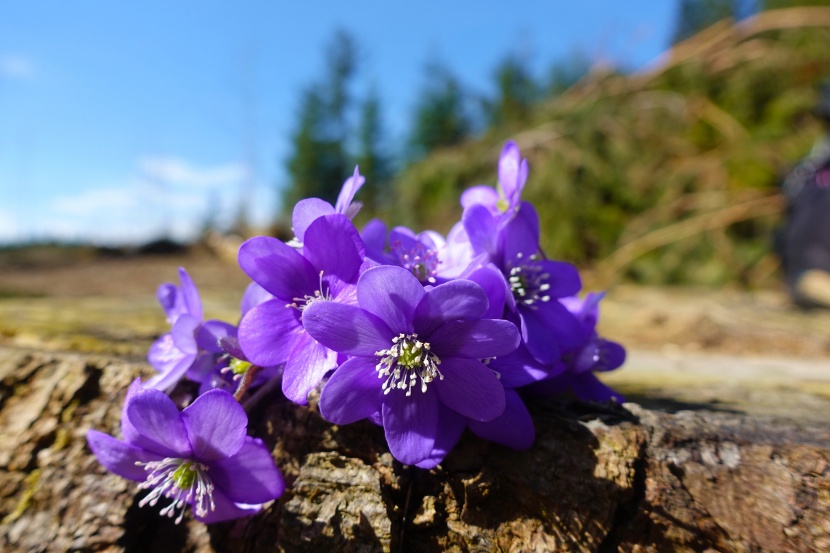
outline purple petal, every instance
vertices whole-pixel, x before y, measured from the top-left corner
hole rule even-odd
[[[537,262],[545,274],[550,276],[545,279],[550,288],[544,293],[553,298],[575,295],[581,288],[581,279],[578,271],[576,267],[570,263],[560,261],[546,260],[541,260]]]
[[[438,276],[445,278],[457,278],[465,272],[473,261],[474,257],[473,248],[463,224],[460,221],[453,226],[447,236],[444,247],[438,250],[439,263],[438,268]],[[486,259],[486,254],[478,254]]]
[[[249,361],[262,366],[278,365],[286,361],[293,348],[295,341],[302,331],[302,326],[299,320],[299,311],[285,306],[283,301],[276,299],[261,304],[250,310],[241,320],[238,332],[239,342]]]
[[[230,500],[237,503],[254,504],[261,504],[275,499],[281,496],[285,488],[284,480],[270,453],[261,440],[245,436],[243,445],[236,454],[226,459],[217,460],[210,463],[209,475],[217,488],[223,491]]]
[[[374,424],[378,426],[383,426],[382,421],[382,414],[380,410],[381,407],[379,405],[379,410],[373,413],[367,417],[368,420]]]
[[[319,275],[310,262],[293,248],[272,237],[260,236],[248,240],[241,245],[238,257],[239,265],[248,276],[267,291],[288,303],[313,293],[319,286]]]
[[[540,235],[540,226],[538,213],[533,205],[527,201],[523,201],[518,204],[519,206],[514,216],[515,218],[522,219],[525,225],[531,229],[532,234],[536,237],[537,241]]]
[[[532,356],[524,345],[520,345],[515,351],[505,356],[498,357],[492,360],[488,365],[491,369],[499,373],[500,381],[505,388],[517,388],[563,373],[566,366],[560,362],[548,365],[541,364]]]
[[[414,315],[414,327],[417,333],[427,339],[438,328],[451,321],[457,320],[478,319],[486,312],[488,304],[488,298],[481,286],[470,280],[455,280],[437,286],[426,292],[416,309]]]
[[[614,400],[619,403],[626,401],[623,396],[611,388],[604,384],[592,373],[584,373],[577,375],[566,374],[570,383],[572,391],[582,400],[601,402]]]
[[[171,325],[177,320],[180,315],[186,312],[186,307],[185,307],[182,295],[179,290],[179,287],[171,283],[160,284],[157,290],[157,298],[167,316],[167,320]]]
[[[248,361],[247,357],[242,349],[238,339],[236,336],[226,336],[219,339],[219,344],[223,352],[237,359]]]
[[[382,410],[382,415],[385,434],[392,455],[403,464],[414,465],[428,458],[434,449],[437,432],[439,405],[438,395],[431,388],[424,393],[416,389],[409,397],[399,390],[394,390],[385,397]]]
[[[461,415],[439,403],[439,417],[438,430],[434,447],[428,458],[416,464],[420,468],[429,470],[436,467],[456,445],[467,425],[469,419]]]
[[[365,177],[361,176],[359,173],[358,167],[356,166],[352,177],[348,178],[344,183],[338,196],[335,206],[335,211],[340,214],[346,214],[349,207],[355,195],[365,182]]]
[[[440,233],[429,229],[417,234],[417,239],[429,248],[435,250],[440,250],[446,246],[446,241]]]
[[[301,200],[295,205],[292,216],[292,224],[295,235],[300,242],[304,242],[304,237],[306,230],[317,218],[335,213],[335,209],[330,203],[318,198],[310,198]]]
[[[362,308],[375,315],[385,322],[394,335],[401,333],[410,335],[413,331],[413,316],[416,307],[425,294],[424,288],[415,276],[405,269],[394,266],[382,266],[369,269],[359,277],[357,295],[359,304]]]
[[[622,345],[599,337],[599,361],[593,369],[597,371],[608,371],[616,369],[624,364],[626,357],[626,351]]]
[[[202,306],[198,290],[190,277],[184,268],[180,267],[178,268],[181,285],[181,291],[186,309],[189,314],[199,321],[203,320],[203,315]]]
[[[462,216],[463,224],[469,238],[474,254],[487,253],[494,262],[499,262],[498,257],[497,245],[498,227],[497,220],[484,205],[476,204],[465,209]]]
[[[289,400],[301,405],[307,405],[307,395],[320,384],[325,374],[337,366],[337,353],[327,348],[313,339],[308,332],[304,332],[298,338],[295,346],[284,368],[282,386],[283,393]]]
[[[336,369],[323,388],[319,403],[320,412],[325,419],[333,423],[342,425],[351,423],[371,416],[380,409],[383,398],[382,383],[375,368],[375,363],[374,359],[354,357],[346,361]]]
[[[174,324],[170,333],[174,343],[177,348],[184,353],[189,354],[196,354],[198,347],[196,341],[195,334],[198,329],[200,324],[200,320],[189,314],[182,314]]]
[[[127,407],[130,402],[143,388],[140,377],[138,377],[133,380],[128,388],[122,408],[121,419],[121,430],[124,441],[128,443],[135,443],[134,440],[138,438],[139,435],[130,421],[127,411]]]
[[[465,209],[473,205],[480,204],[486,206],[493,214],[498,212],[499,193],[494,188],[482,185],[467,188],[461,195],[460,200],[461,206]]]
[[[194,508],[193,513],[196,520],[206,524],[210,524],[232,520],[257,514],[263,507],[258,504],[233,503],[220,489],[214,488],[212,496],[213,498],[215,510],[208,510],[208,514],[202,517],[196,515]]]
[[[529,224],[526,218],[520,216],[522,212],[508,221],[505,226],[502,232],[502,237],[504,245],[505,264],[509,267],[521,266],[534,263],[529,258],[537,254],[539,250],[539,233],[534,231],[533,227]]]
[[[216,389],[202,394],[190,405],[182,411],[181,415],[195,458],[201,461],[224,459],[237,453],[242,446],[246,435],[248,418],[244,410],[231,394],[223,390]]]
[[[468,425],[472,432],[481,437],[517,450],[529,449],[533,444],[535,437],[535,431],[532,417],[516,391],[512,390],[505,390],[505,410],[503,414],[488,422],[472,421]]]
[[[121,441],[111,436],[95,430],[89,430],[87,434],[87,443],[99,462],[109,471],[127,479],[140,482],[144,481],[148,474],[142,466],[136,465],[136,461],[143,463],[162,460],[164,456],[153,453]]]
[[[579,347],[586,340],[581,327],[578,321],[566,308],[556,301],[551,301],[537,304],[537,308],[520,307],[519,311],[522,323],[522,338],[533,356],[542,363],[552,363],[560,360],[561,352]]]
[[[214,353],[223,353],[224,351],[219,343],[221,339],[227,337],[235,337],[237,334],[237,329],[234,325],[218,320],[210,320],[203,323],[196,333],[196,343],[202,349]]]
[[[509,288],[505,279],[501,272],[491,265],[480,268],[472,272],[467,278],[481,286],[488,298],[488,310],[483,314],[483,318],[499,319],[503,316],[507,294],[509,293]]]
[[[318,271],[322,271],[324,276],[334,276],[346,282],[356,282],[365,253],[362,241],[357,230],[348,218],[343,215],[337,214],[318,218],[308,228],[305,234],[303,251],[305,256]]]
[[[326,281],[329,287],[328,292],[333,302],[357,306],[357,289],[356,285],[347,283],[337,278],[332,278]]]
[[[256,283],[252,282],[247,286],[242,298],[240,307],[241,313],[243,316],[254,307],[269,300],[274,299],[274,296]]]
[[[170,333],[166,333],[153,343],[148,352],[148,362],[160,373],[150,378],[144,386],[162,391],[167,390],[179,382],[196,359],[196,353],[188,354],[183,352],[177,348]]]
[[[314,339],[332,350],[349,355],[367,357],[374,357],[376,352],[390,347],[394,334],[380,318],[359,307],[326,301],[315,301],[303,311],[302,322],[305,329]]]
[[[364,243],[367,256],[379,262],[388,263],[387,256],[385,252],[387,241],[387,229],[385,224],[379,219],[371,219],[363,228],[360,233],[361,238]]]
[[[559,298],[559,301],[572,313],[580,320],[587,335],[593,334],[597,324],[599,316],[599,303],[605,295],[605,292],[596,293],[591,292],[585,295],[584,301],[577,296]]]
[[[196,382],[203,382],[208,379],[216,369],[218,360],[218,355],[210,352],[200,352],[197,356],[186,372],[185,375],[187,379]]]
[[[437,388],[441,400],[445,405],[459,413],[474,420],[491,420],[504,412],[505,406],[505,396],[503,387],[494,373],[479,361],[472,359],[450,358],[443,361],[440,367],[443,379],[434,383]]]
[[[507,355],[516,349],[521,341],[518,330],[514,324],[508,321],[491,319],[481,319],[469,321],[455,321],[448,323],[435,331],[429,338],[432,350],[442,360],[446,357],[459,357],[475,359],[482,359]]]
[[[126,407],[126,413],[135,432],[131,444],[157,454],[167,457],[177,457],[190,458],[192,454],[191,446],[187,436],[187,432],[178,410],[172,400],[166,395],[158,390],[145,388],[133,396]]]
[[[508,141],[504,146],[501,153],[498,166],[498,178],[508,204],[512,207],[517,205],[528,174],[527,161],[521,158],[521,153],[516,143],[512,141]]]

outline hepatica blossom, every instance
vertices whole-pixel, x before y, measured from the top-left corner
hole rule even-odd
[[[301,252],[271,237],[257,237],[250,239],[241,246],[239,254],[240,267],[258,284],[274,297],[247,311],[240,324],[239,341],[249,360],[261,366],[285,365],[283,373],[283,391],[288,398],[300,404],[306,404],[308,395],[337,364],[337,354],[315,340],[304,328],[300,318],[305,309],[318,301],[345,302],[353,301],[354,289],[364,258],[364,249],[357,231],[345,215],[332,214],[319,217],[303,232],[303,244]]]
[[[209,523],[232,519],[252,514],[260,510],[262,504],[279,497],[284,489],[283,479],[268,450],[260,440],[247,436],[247,417],[243,409],[229,393],[221,390],[212,390],[201,395],[180,413],[169,397],[156,389],[142,389],[137,379],[130,388],[122,413],[121,426],[123,441],[95,430],[90,430],[87,435],[88,444],[99,461],[109,470],[127,479],[139,482],[139,488],[149,492],[138,504],[142,507],[163,504],[160,514],[181,521],[187,506],[191,506],[197,519]]]
[[[382,427],[390,451],[399,462],[428,470],[439,465],[466,431],[512,449],[532,448],[535,434],[533,418],[523,397],[570,391],[588,400],[622,399],[594,374],[619,367],[626,357],[623,347],[596,334],[600,293],[577,297],[582,285],[577,268],[567,262],[548,258],[541,249],[539,216],[533,206],[520,198],[529,178],[529,164],[512,140],[500,151],[497,187],[475,186],[461,196],[463,215],[445,237],[431,230],[418,231],[372,219],[359,234],[351,221],[361,206],[353,200],[366,179],[357,171],[345,181],[335,205],[316,197],[299,201],[292,211],[294,238],[286,243],[267,235],[251,238],[240,247],[238,265],[253,280],[242,298],[240,325],[205,319],[199,292],[185,269],[179,269],[180,284],[161,284],[157,295],[172,328],[151,346],[147,359],[159,372],[142,387],[138,379],[130,386],[121,416],[121,439],[91,429],[87,436],[89,447],[107,469],[138,484],[145,496],[138,502],[180,522],[189,506],[198,520],[209,523],[255,514],[263,504],[282,496],[283,479],[264,443],[247,434],[247,415],[238,401],[274,400],[270,385],[246,397],[247,388],[280,381],[285,398],[303,406],[317,396],[320,414],[334,424],[347,424],[366,419]],[[184,377],[200,384],[197,397],[181,411],[167,395]]]
[[[357,306],[317,301],[303,312],[303,325],[315,339],[330,348],[351,357],[336,370],[321,392],[320,411],[327,420],[344,425],[379,413],[391,453],[403,463],[416,464],[428,458],[442,438],[445,427],[441,416],[444,408],[472,420],[487,421],[502,415],[505,408],[504,390],[495,373],[482,364],[481,359],[506,355],[519,345],[519,333],[509,321],[482,318],[488,307],[488,298],[480,286],[469,280],[456,280],[426,290],[411,272],[399,267],[386,266],[367,269],[357,283]]]
[[[167,320],[172,326],[171,331],[162,335],[151,347],[148,354],[148,361],[159,373],[150,378],[146,385],[161,390],[166,390],[171,388],[186,375],[192,380],[200,382],[208,378],[219,357],[223,353],[219,345],[219,340],[226,336],[235,336],[237,328],[230,324],[216,320],[203,321],[203,310],[198,290],[185,269],[179,267],[180,287],[170,283],[160,285],[157,293],[158,299],[167,316]]]

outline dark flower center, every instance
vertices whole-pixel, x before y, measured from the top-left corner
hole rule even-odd
[[[533,308],[540,302],[550,301],[551,297],[546,293],[550,288],[549,280],[551,275],[545,272],[543,267],[535,262],[539,257],[535,254],[528,258],[529,263],[522,264],[522,253],[517,256],[517,264],[509,269],[508,280],[512,293],[517,303]]]
[[[411,396],[412,389],[420,378],[422,392],[426,392],[428,384],[437,378],[442,380],[444,378],[438,367],[442,361],[430,350],[430,344],[417,339],[417,334],[400,334],[392,340],[392,346],[388,349],[375,352],[380,359],[376,366],[379,378],[387,377],[382,386],[385,395],[394,389],[406,390],[406,396]]]
[[[420,282],[427,282],[434,283],[439,261],[437,252],[429,248],[420,242],[416,242],[414,246],[408,249],[399,241],[395,241],[391,246],[391,250],[400,265],[411,272]]]

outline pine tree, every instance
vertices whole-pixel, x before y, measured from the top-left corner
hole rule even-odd
[[[368,94],[361,107],[360,125],[358,131],[358,150],[357,161],[361,174],[367,179],[360,195],[369,211],[386,204],[388,198],[386,193],[392,174],[392,163],[384,145],[384,130],[382,125],[380,100],[374,87]]]
[[[426,87],[420,95],[420,100],[416,107],[414,124],[408,143],[410,160],[419,159],[434,149],[457,144],[470,135],[472,127],[472,120],[468,113],[466,94],[457,78],[441,62],[431,62],[426,67]]]
[[[307,87],[302,96],[299,111],[299,120],[292,139],[293,151],[287,164],[291,182],[284,194],[284,205],[289,210],[299,198],[318,197],[334,203],[344,179],[353,171],[354,166],[349,160],[347,143],[350,129],[349,117],[353,102],[351,86],[357,68],[356,43],[345,31],[338,31],[326,50],[326,74],[322,81]]]
[[[526,121],[531,106],[539,98],[540,88],[534,79],[526,62],[519,57],[511,54],[504,58],[497,67],[494,74],[498,90],[496,100],[487,103],[487,115],[490,125],[496,125],[508,123],[519,124]]]
[[[676,43],[688,38],[719,21],[730,18],[738,20],[745,18],[755,10],[755,2],[751,0],[681,0],[672,43]]]

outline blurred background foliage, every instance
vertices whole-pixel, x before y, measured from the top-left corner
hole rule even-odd
[[[371,90],[358,99],[351,84],[359,64],[352,38],[338,34],[327,54],[328,76],[308,89],[303,97],[289,168],[292,181],[283,199],[288,210],[298,198],[314,196],[333,201],[341,184],[358,162],[368,182],[358,197],[367,204],[360,219],[376,216],[421,230],[429,227],[444,233],[460,217],[459,194],[470,185],[496,183],[496,164],[503,141],[514,139],[530,162],[530,176],[524,195],[540,212],[543,247],[549,257],[567,260],[596,271],[606,282],[625,278],[648,284],[723,284],[764,285],[777,281],[777,262],[771,250],[773,234],[784,208],[778,188],[785,174],[806,154],[823,129],[812,111],[821,85],[830,75],[830,2],[681,0],[674,43],[654,66],[637,72],[593,65],[580,53],[552,64],[548,79],[535,79],[521,56],[510,53],[494,71],[495,96],[486,97],[467,90],[438,59],[426,65],[422,98],[414,110],[410,133],[401,147],[392,147],[383,127],[381,100]]]

